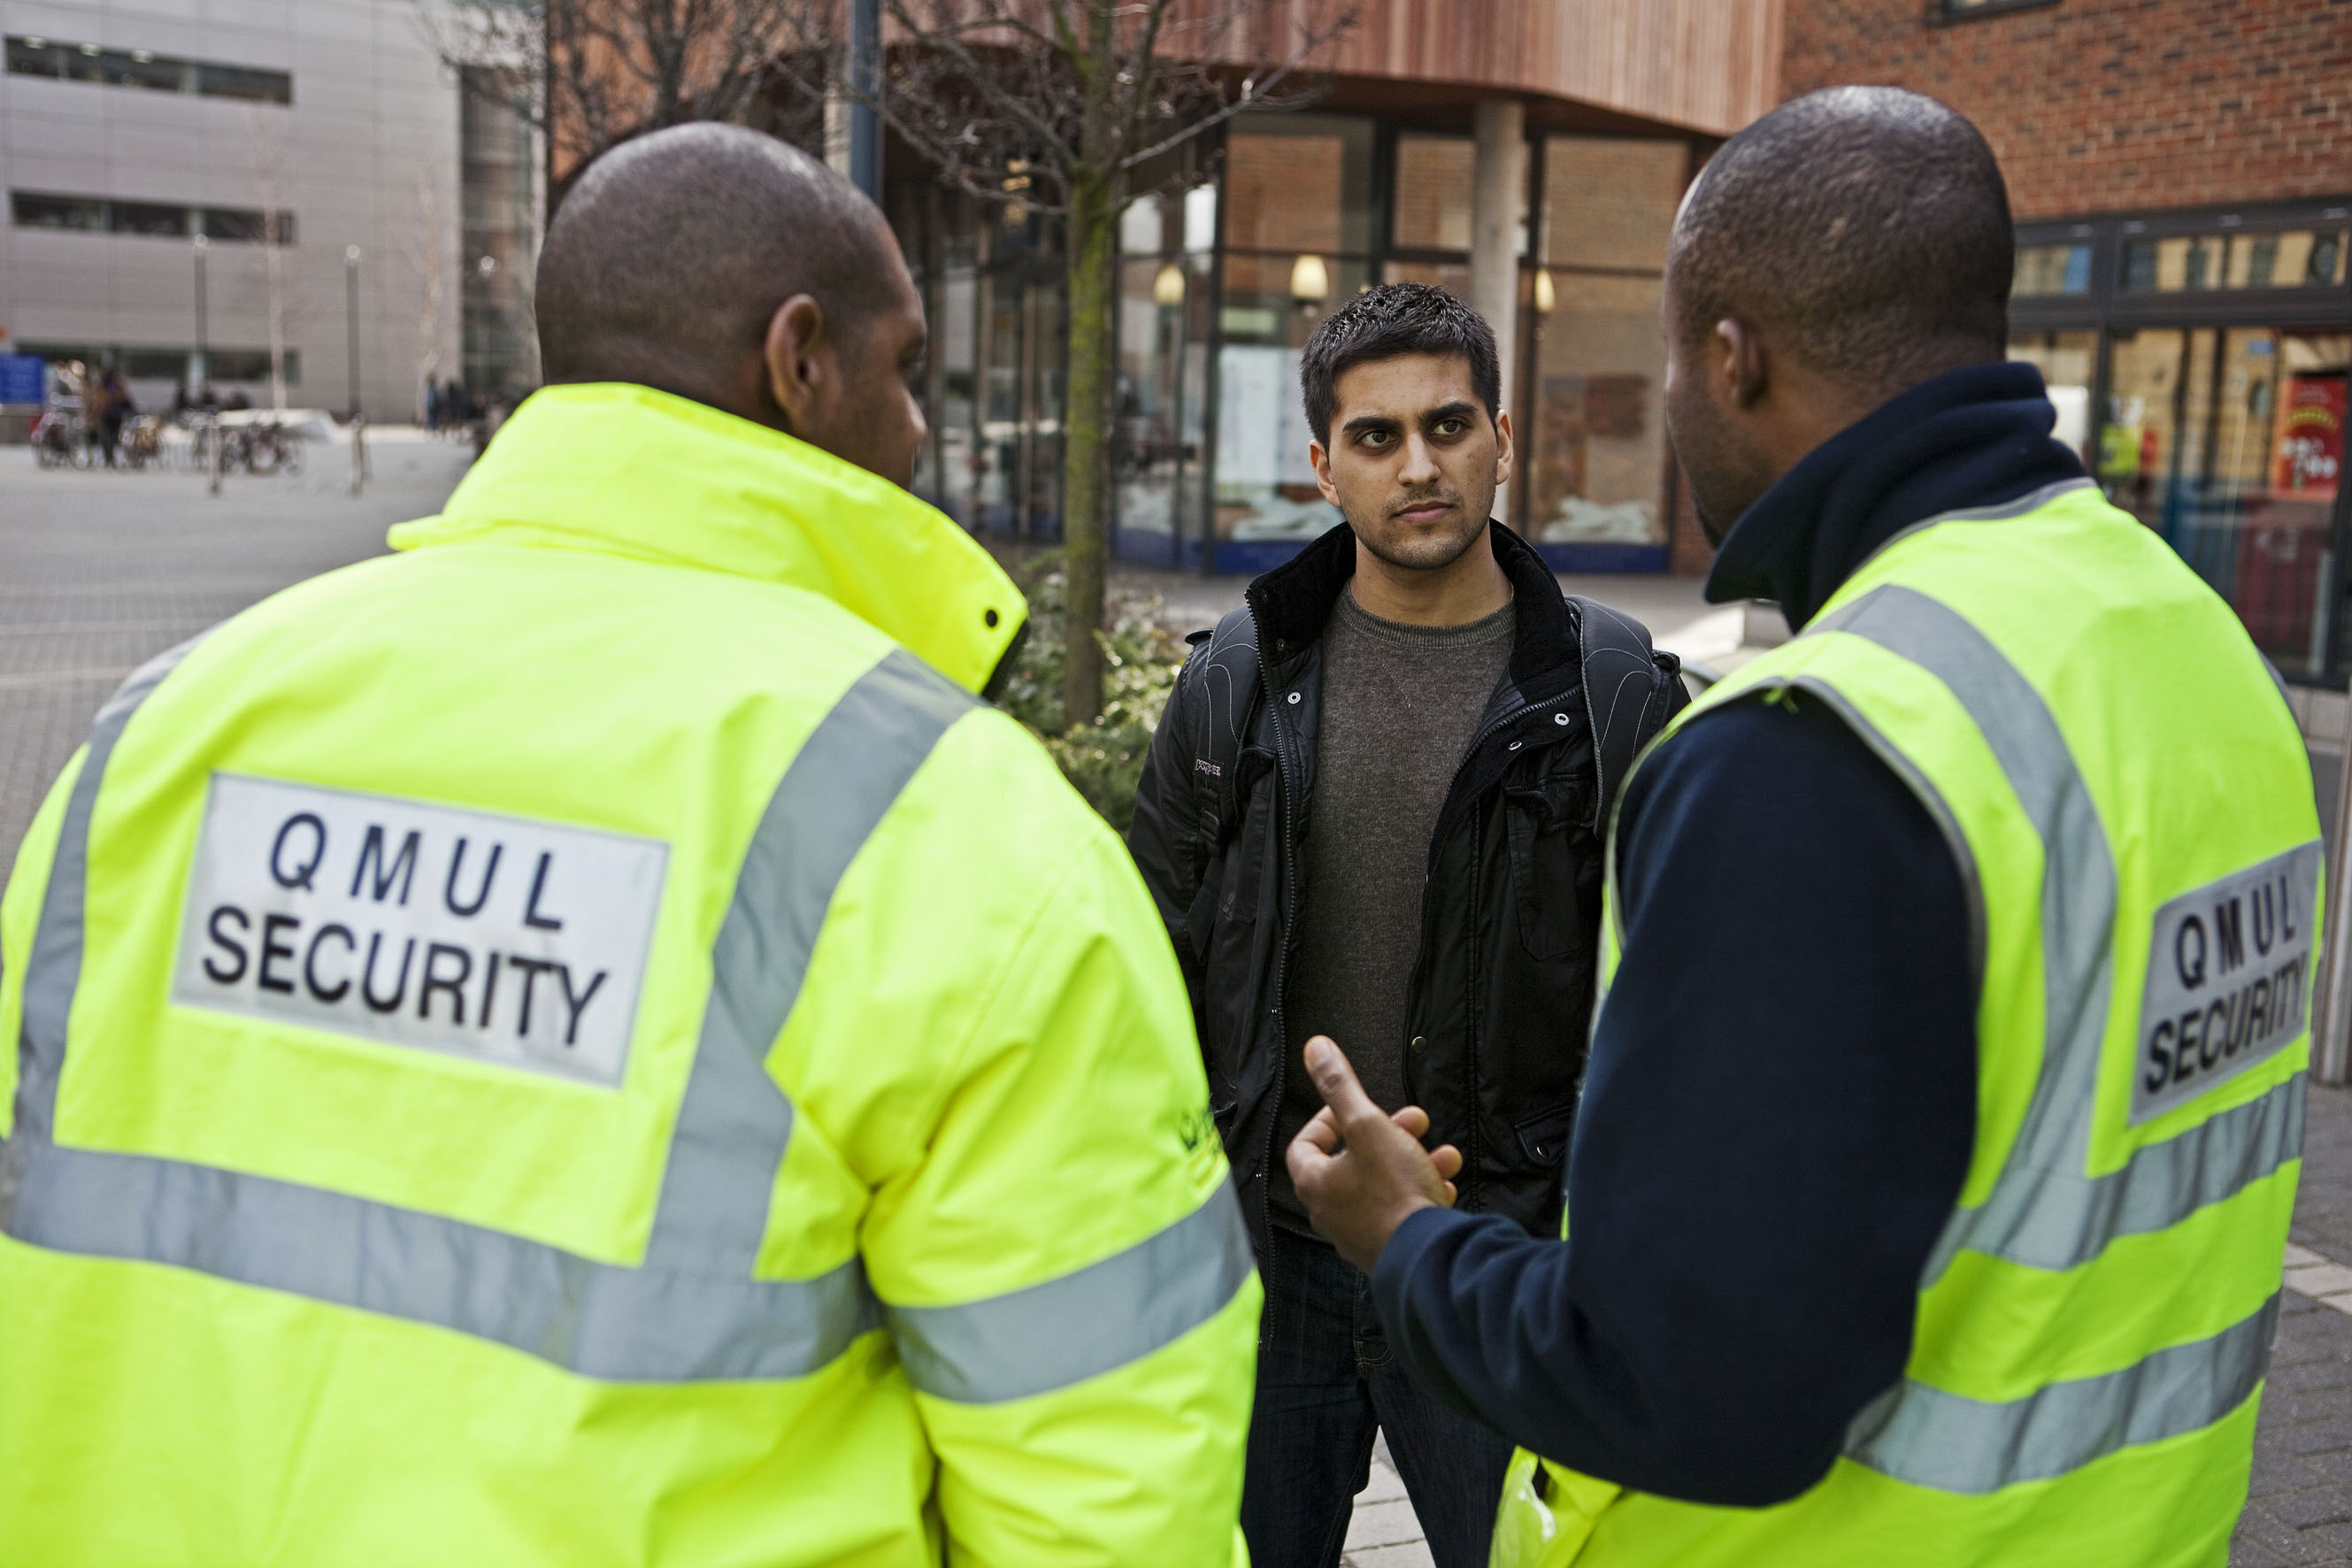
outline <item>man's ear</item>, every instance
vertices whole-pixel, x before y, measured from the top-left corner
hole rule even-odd
[[[1322,442],[1310,439],[1308,456],[1316,475],[1318,488],[1325,500],[1335,507],[1341,507],[1341,501],[1330,475],[1329,452]]]
[[[1494,481],[1498,488],[1509,482],[1515,465],[1516,451],[1510,416],[1507,410],[1499,410],[1494,419],[1498,444]]]
[[[1769,389],[1769,358],[1760,332],[1742,318],[1731,315],[1717,322],[1709,345],[1715,371],[1734,406],[1744,409],[1751,407]]]
[[[812,295],[797,294],[782,302],[770,320],[762,348],[767,393],[783,417],[787,431],[803,434],[823,424],[824,415],[840,395],[840,366],[822,307]]]

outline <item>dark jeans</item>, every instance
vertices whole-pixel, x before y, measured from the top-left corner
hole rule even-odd
[[[1412,1383],[1386,1342],[1366,1278],[1321,1242],[1275,1227],[1265,1273],[1269,1331],[1260,1355],[1241,1518],[1254,1568],[1338,1568],[1356,1493],[1368,1484],[1375,1432],[1384,1432],[1437,1568],[1486,1568],[1494,1519],[1512,1447],[1504,1438],[1437,1401]]]

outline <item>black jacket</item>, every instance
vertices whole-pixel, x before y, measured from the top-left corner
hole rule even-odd
[[[1464,1152],[1459,1206],[1505,1215],[1542,1235],[1558,1227],[1561,1159],[1583,1066],[1596,964],[1606,800],[1586,705],[1586,616],[1612,613],[1567,598],[1533,548],[1499,524],[1490,524],[1491,547],[1516,591],[1516,645],[1451,786],[1430,846],[1421,944],[1409,992],[1405,1086],[1432,1118],[1431,1143],[1453,1142]],[[1286,971],[1297,944],[1300,855],[1316,773],[1323,624],[1355,568],[1355,537],[1344,523],[1248,587],[1245,605],[1198,641],[1164,712],[1138,795],[1129,844],[1167,924],[1188,979],[1204,1056],[1213,1107],[1262,1258],[1270,1217],[1266,1184],[1286,1075],[1304,1070],[1286,1047]],[[1606,666],[1602,755],[1624,758],[1687,700],[1672,656],[1651,657],[1641,635],[1638,658]],[[1609,700],[1623,704],[1612,730]]]

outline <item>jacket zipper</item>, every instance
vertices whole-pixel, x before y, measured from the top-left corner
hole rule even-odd
[[[1474,1200],[1484,1184],[1479,1178],[1483,1148],[1478,1108],[1479,1044],[1484,1016],[1474,996],[1469,1011],[1470,1020],[1467,1032],[1470,1112],[1461,1197]],[[1528,716],[1563,703],[1570,694],[1565,691],[1540,703],[1525,703],[1508,710],[1480,728],[1465,751],[1456,779],[1489,739]],[[1429,897],[1435,857],[1450,826],[1442,820],[1431,840],[1424,874],[1421,942],[1414,966],[1414,990],[1408,999],[1408,1018],[1419,1006],[1418,980],[1427,955]],[[1475,881],[1484,845],[1473,846],[1471,908],[1477,909],[1480,900]],[[1474,976],[1481,971],[1475,951],[1469,968]],[[1408,1077],[1418,1079],[1418,1065],[1408,1061]]]
[[[1261,1218],[1268,1264],[1273,1255],[1271,1208],[1272,1168],[1286,1087],[1288,1054],[1286,993],[1287,960],[1296,930],[1297,868],[1293,804],[1297,791],[1283,706],[1265,661],[1260,658],[1261,679],[1275,744],[1278,819],[1276,828],[1281,844],[1284,900],[1283,937],[1276,956],[1273,991],[1277,1063],[1261,1183]],[[1262,1321],[1260,1349],[1265,1348],[1271,1324],[1270,1315]]]

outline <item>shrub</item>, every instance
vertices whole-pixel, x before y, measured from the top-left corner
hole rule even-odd
[[[1135,795],[1157,722],[1188,650],[1184,642],[1162,627],[1154,617],[1160,601],[1114,594],[1108,607],[1110,626],[1096,634],[1106,659],[1106,703],[1102,714],[1090,723],[1066,729],[1062,697],[1065,655],[1064,577],[1058,555],[1041,555],[1019,574],[1029,608],[1028,633],[998,703],[1037,735],[1080,795],[1123,836],[1131,819]]]

